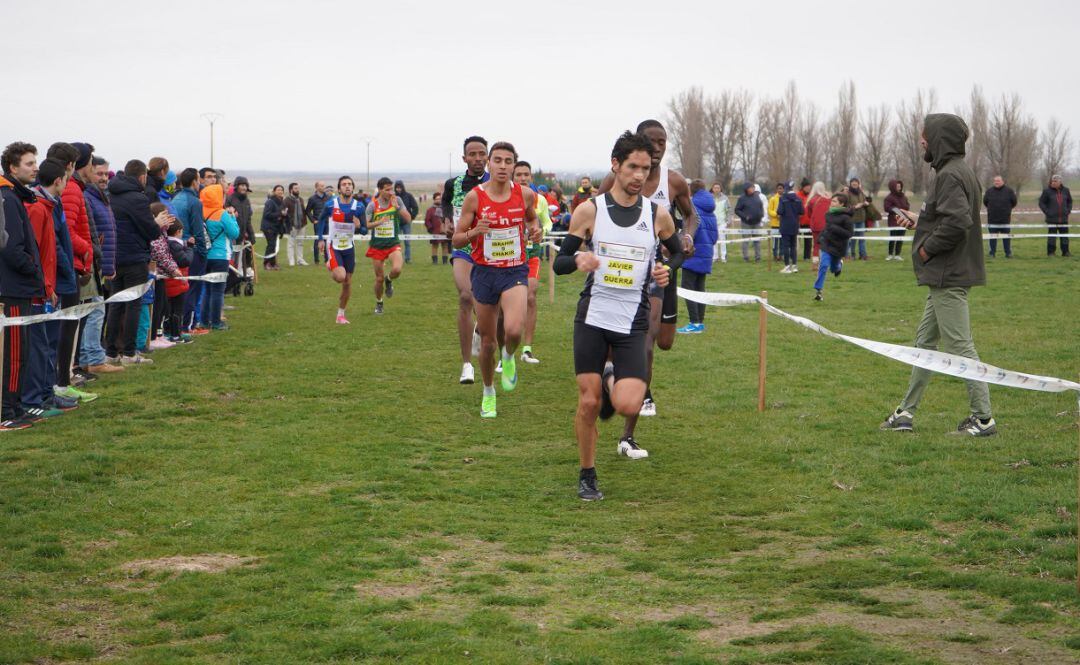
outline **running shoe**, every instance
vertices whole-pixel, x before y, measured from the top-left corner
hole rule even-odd
[[[56,408],[66,412],[78,408],[79,404],[78,399],[70,397],[58,395],[54,393],[51,397],[46,399],[45,404],[45,408]]]
[[[908,411],[898,408],[880,425],[879,429],[886,431],[913,432],[913,415]]]
[[[343,314],[338,314],[336,317],[335,322],[338,324],[348,324],[350,323],[347,319]]]
[[[691,323],[687,323],[686,325],[677,329],[676,332],[680,334],[691,334],[697,331],[695,329],[695,324]]]
[[[656,416],[656,404],[651,398],[646,397],[639,412],[639,416],[647,417]]]
[[[61,387],[57,385],[54,389],[54,395],[60,396],[86,403],[96,400],[99,396],[98,394],[79,390],[71,386]]]
[[[44,407],[33,407],[26,409],[25,417],[33,422],[38,422],[42,420],[57,417],[63,415],[65,411],[57,408],[48,408]]]
[[[201,325],[192,329],[191,334],[195,336],[203,335],[208,334],[211,332],[209,328]]]
[[[158,337],[150,341],[149,346],[151,349],[155,350],[172,348],[175,344],[166,340],[162,337]]]
[[[73,378],[76,376],[81,377],[82,380],[87,383],[97,380],[98,376],[87,368],[77,367],[72,371]]]
[[[821,289],[817,289],[816,292],[814,299],[816,301],[823,301],[823,294]]]
[[[533,354],[531,350],[522,351],[521,358],[522,361],[528,364],[539,364],[540,360]]]
[[[0,422],[0,431],[13,431],[25,429],[32,427],[35,422],[24,415],[6,421]]]
[[[503,362],[503,366],[501,376],[501,383],[503,390],[509,392],[514,390],[516,386],[518,378],[516,370],[516,360],[512,355],[505,358]]]
[[[135,355],[129,356],[125,355],[120,357],[120,362],[122,366],[146,364],[153,364],[153,360],[141,354],[137,353]]]
[[[490,395],[482,397],[481,414],[481,418],[494,418],[497,416],[496,405],[496,395]]]
[[[603,499],[603,494],[598,488],[595,472],[587,476],[583,469],[579,477],[578,492],[578,497],[584,501],[597,501]]]
[[[639,446],[632,436],[627,436],[620,439],[617,449],[618,455],[627,457],[631,459],[643,459],[648,457],[648,451]]]
[[[385,294],[387,298],[392,298],[394,294],[394,290],[392,282],[390,278],[386,277],[384,280],[384,284]]]
[[[968,435],[974,437],[987,437],[997,434],[996,423],[992,417],[984,421],[981,420],[974,415],[970,415],[958,424],[956,433]]]
[[[382,315],[384,312],[384,303],[378,301],[375,306],[374,315]]]
[[[459,379],[459,383],[464,385],[473,384],[475,380],[474,377],[474,369],[472,363],[464,363],[463,365],[461,374]]]
[[[602,375],[602,398],[599,416],[601,420],[608,420],[614,415],[615,409],[611,399],[610,392],[608,386],[608,378],[614,375],[613,363],[607,362]]]
[[[225,323],[212,324],[211,329],[213,331],[227,331],[231,328]]]

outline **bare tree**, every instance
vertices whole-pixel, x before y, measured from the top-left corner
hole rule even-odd
[[[989,171],[990,167],[987,151],[987,146],[989,130],[988,118],[989,114],[989,107],[980,85],[974,85],[969,98],[969,107],[961,115],[966,118],[971,134],[967,150],[966,158],[981,182],[985,183],[991,175]]]
[[[919,145],[919,141],[925,117],[937,103],[937,92],[932,88],[927,91],[919,89],[910,101],[901,101],[896,110],[897,120],[893,133],[892,149],[894,153],[894,160],[898,167],[897,175],[902,179],[909,190],[917,195],[924,192],[928,181],[929,169],[923,160],[923,152]]]
[[[885,180],[885,174],[891,115],[888,105],[882,103],[881,107],[869,107],[859,125],[859,145],[857,162],[869,194],[876,194]]]
[[[819,110],[813,102],[805,103],[799,122],[799,132],[801,152],[800,165],[804,176],[812,180],[817,177],[820,166],[822,145],[821,134],[823,130],[819,116]]]
[[[828,160],[828,172],[831,186],[835,188],[839,185],[844,184],[852,174],[851,169],[856,150],[858,117],[854,82],[849,80],[839,88],[838,105],[829,122],[827,132],[829,143],[826,152]]]
[[[786,181],[792,177],[799,151],[798,126],[801,105],[795,84],[792,80],[787,86],[784,95],[778,99],[762,103],[759,109],[762,123],[760,127],[764,130],[764,158],[768,173],[769,181],[773,183]]]
[[[690,178],[702,177],[704,173],[704,157],[706,130],[706,105],[704,93],[700,87],[694,86],[675,95],[669,102],[667,127],[671,144],[678,161],[678,168]]]
[[[1043,156],[1042,169],[1044,181],[1048,182],[1050,177],[1055,174],[1060,175],[1068,166],[1067,161],[1074,145],[1069,129],[1060,124],[1056,117],[1052,117],[1042,133],[1041,147]]]
[[[747,92],[738,96],[734,109],[736,118],[738,122],[738,144],[739,162],[746,181],[756,181],[762,160],[762,134],[760,130],[761,113],[759,109],[755,110],[752,95]]]
[[[1034,171],[1038,149],[1038,127],[1033,118],[1024,111],[1022,100],[1018,94],[1014,93],[1010,95],[1003,95],[998,103],[990,110],[988,118],[988,130],[987,153],[990,165],[995,174],[1002,176],[1019,195],[1024,183],[1030,180]]]
[[[729,191],[738,147],[739,129],[738,111],[739,99],[744,93],[725,90],[720,95],[707,100],[705,110],[705,124],[706,128],[705,145],[709,162],[715,181],[720,183],[725,192]]]

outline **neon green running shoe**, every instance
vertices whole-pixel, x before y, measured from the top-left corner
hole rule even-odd
[[[510,356],[502,360],[501,384],[504,391],[509,392],[514,390],[517,382],[516,361],[514,356]]]
[[[71,386],[64,387],[54,387],[54,393],[71,399],[76,399],[80,402],[84,403],[88,403],[96,400],[99,396],[98,394],[79,390]]]
[[[491,395],[489,396],[484,396],[482,400],[481,411],[481,418],[494,418],[497,416],[496,405],[496,395]]]

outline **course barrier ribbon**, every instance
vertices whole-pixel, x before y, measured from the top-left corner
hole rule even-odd
[[[960,378],[1010,387],[1047,392],[1080,391],[1080,383],[1057,378],[1036,375],[1004,369],[975,360],[943,352],[863,339],[834,332],[807,318],[791,314],[771,305],[764,299],[751,295],[692,291],[680,287],[677,291],[680,297],[698,303],[716,306],[734,306],[759,304],[771,313],[826,336],[850,343],[875,353],[909,365]]]

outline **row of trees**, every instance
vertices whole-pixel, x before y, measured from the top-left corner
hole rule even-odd
[[[868,191],[877,192],[890,177],[900,176],[909,191],[922,194],[929,181],[929,168],[923,161],[918,138],[924,116],[939,109],[936,91],[918,89],[912,97],[892,106],[885,104],[859,109],[853,80],[841,85],[835,108],[828,112],[800,97],[795,83],[791,81],[779,98],[757,97],[747,90],[726,90],[709,95],[701,87],[692,87],[675,95],[668,104],[667,124],[672,154],[684,175],[715,180],[731,191],[732,180],[777,182],[805,177],[822,180],[835,188],[857,174]],[[1018,191],[1038,176],[1046,178],[1067,168],[1074,144],[1069,129],[1053,118],[1041,129],[1015,92],[991,103],[978,85],[971,90],[967,106],[954,111],[966,119],[972,133],[968,146],[968,159],[983,182],[1000,174]]]

